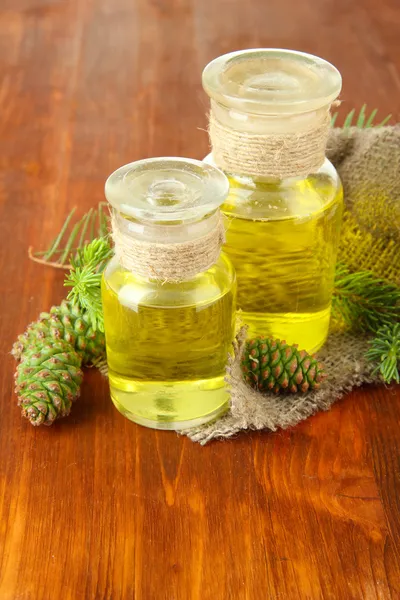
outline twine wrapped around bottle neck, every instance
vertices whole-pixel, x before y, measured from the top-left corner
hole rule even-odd
[[[318,171],[325,159],[325,152],[330,126],[330,115],[328,111],[325,119],[304,132],[274,134],[276,133],[257,134],[236,130],[221,123],[211,111],[209,119],[209,135],[212,148],[212,156],[216,165],[226,172],[282,179],[289,177],[306,177],[311,173]]]
[[[225,230],[222,215],[219,215],[215,226],[203,236],[188,241],[176,243],[158,243],[139,239],[133,235],[123,231],[116,217],[113,213],[111,218],[112,230],[112,235],[115,247],[115,253],[118,261],[125,268],[142,277],[163,282],[180,282],[189,279],[211,267],[218,260],[225,238]]]

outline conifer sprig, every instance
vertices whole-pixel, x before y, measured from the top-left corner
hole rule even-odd
[[[78,251],[76,255],[71,260],[71,271],[65,278],[64,286],[72,288],[68,295],[68,299],[78,304],[81,308],[86,310],[91,322],[93,329],[97,330],[104,331],[104,323],[101,296],[101,279],[103,271],[108,261],[113,254],[113,250],[110,245],[108,237],[95,239]]]
[[[391,326],[400,321],[400,288],[377,277],[368,271],[363,271],[351,273],[345,265],[338,264],[336,271],[335,283],[332,302],[332,312],[334,318],[343,320],[348,327],[356,331],[376,333],[384,325]]]
[[[97,238],[105,238],[107,235],[107,216],[105,212],[106,202],[100,202],[96,208],[92,208],[83,215],[80,219],[76,220],[73,218],[76,210],[75,206],[67,216],[60,230],[55,238],[51,243],[48,249],[44,251],[35,251],[31,248],[28,249],[28,254],[31,259],[36,262],[57,268],[68,269],[71,267],[72,259],[89,243]]]
[[[391,327],[386,325],[379,329],[375,337],[370,343],[370,348],[366,354],[367,359],[377,364],[373,373],[380,373],[383,380],[387,383],[395,382],[400,383],[400,375],[399,371],[400,365],[400,322]]]
[[[367,117],[367,106],[368,105],[364,104],[357,115],[355,109],[353,109],[345,116],[342,128],[349,128],[353,126],[360,128],[381,127],[387,125],[390,120],[392,116],[391,114],[387,115],[383,120],[377,123],[375,121],[377,115],[378,109],[374,109]],[[339,110],[332,114],[331,122],[331,126],[334,127],[339,114]]]

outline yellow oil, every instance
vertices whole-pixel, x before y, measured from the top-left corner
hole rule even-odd
[[[230,194],[222,209],[227,218],[227,236],[225,250],[233,262],[237,274],[238,288],[237,304],[243,321],[249,326],[249,335],[267,334],[299,345],[312,353],[322,346],[328,334],[334,273],[342,213],[342,187],[333,167],[327,161],[322,172],[302,180],[293,179],[280,182],[230,175]]]
[[[123,269],[113,260],[107,268],[103,277],[102,290],[110,387],[112,399],[117,408],[130,419],[144,425],[161,429],[180,429],[201,424],[219,416],[227,409],[228,396],[224,380],[226,363],[234,333],[235,299],[236,286],[234,272],[228,259],[223,254],[213,267],[190,280],[178,284],[168,283],[163,284],[145,280]]]

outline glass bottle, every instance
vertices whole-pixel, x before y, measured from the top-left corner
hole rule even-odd
[[[228,408],[228,396],[224,381],[226,363],[234,333],[236,278],[230,260],[220,251],[224,236],[217,242],[211,264],[205,264],[201,251],[211,238],[215,243],[215,233],[222,220],[219,208],[227,196],[229,185],[225,175],[219,170],[200,161],[175,158],[159,158],[139,161],[121,167],[108,178],[104,192],[112,208],[113,232],[116,254],[104,271],[102,293],[111,397],[118,410],[128,418],[140,424],[157,429],[182,429],[203,424],[219,416]],[[196,249],[179,278],[163,274],[164,256],[168,259],[171,252],[178,252],[176,262],[179,271],[181,250],[189,247]],[[144,265],[153,276],[145,275],[136,254],[138,245],[145,252],[140,260],[146,262],[150,249],[155,250],[155,266]],[[123,234],[125,247],[119,250],[117,235]]]
[[[341,76],[334,66],[317,57],[295,51],[272,49],[260,49],[235,52],[220,57],[208,64],[203,73],[203,87],[211,99],[211,116],[219,127],[218,136],[210,129],[212,152],[204,161],[224,170],[230,182],[230,193],[222,209],[228,221],[225,250],[234,264],[238,281],[238,306],[251,335],[268,334],[314,352],[323,345],[328,333],[336,256],[339,238],[343,203],[341,182],[335,168],[324,156],[330,121],[330,106],[341,90]],[[261,174],[258,162],[252,160],[255,150],[265,172]],[[313,165],[306,165],[309,155],[313,157]]]

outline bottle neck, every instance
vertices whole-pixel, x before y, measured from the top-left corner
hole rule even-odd
[[[138,241],[161,244],[172,244],[183,243],[195,240],[203,237],[215,229],[219,221],[220,215],[219,210],[215,211],[199,220],[195,220],[168,224],[162,223],[157,223],[134,219],[125,217],[121,212],[113,210],[113,222],[124,235]]]
[[[164,282],[179,282],[189,279],[213,266],[219,257],[225,234],[222,217],[218,210],[200,220],[167,225],[127,219],[115,210],[112,215],[112,231],[116,256],[119,263],[128,270],[144,278]]]
[[[316,110],[303,113],[289,114],[267,114],[263,115],[239,111],[235,108],[228,107],[211,100],[211,111],[216,120],[224,126],[234,131],[260,135],[297,134],[304,134],[317,128],[325,122],[330,113],[330,104]]]
[[[283,179],[293,177],[305,177],[319,170],[325,159],[325,153],[330,125],[329,107],[306,113],[291,115],[256,115],[231,109],[212,101],[209,124],[209,133],[215,165],[224,171],[258,177],[268,177],[276,179]]]

